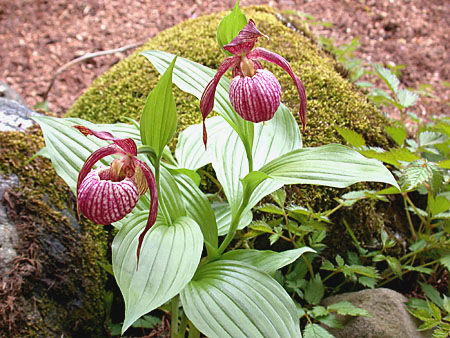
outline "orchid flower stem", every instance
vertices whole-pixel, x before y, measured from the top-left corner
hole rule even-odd
[[[178,336],[178,316],[179,300],[179,296],[177,295],[171,299],[171,338],[177,338]]]
[[[248,161],[249,169],[249,173],[253,171],[253,164],[252,149],[248,150],[246,146],[246,153]]]
[[[225,250],[233,239],[240,220],[241,215],[247,205],[248,201],[243,200],[239,208],[235,214],[233,214],[232,221],[228,232],[224,240],[221,244],[218,250],[218,254],[221,255]]]

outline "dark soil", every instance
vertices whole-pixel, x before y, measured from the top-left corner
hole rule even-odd
[[[234,6],[234,0],[188,0],[184,1],[168,0],[137,1],[127,0],[89,0],[81,2],[62,0],[0,0],[0,43],[2,50],[0,57],[0,81],[4,81],[21,94],[30,107],[43,100],[43,96],[53,76],[59,67],[86,53],[112,49],[131,44],[144,42],[161,31],[184,20],[211,12],[230,9]],[[450,0],[339,0],[335,1],[321,0],[312,1],[302,0],[242,0],[240,5],[267,4],[279,9],[289,9],[311,14],[319,21],[333,22],[333,27],[312,26],[314,33],[334,38],[336,46],[350,41],[357,36],[361,45],[355,56],[366,61],[397,65],[406,65],[401,79],[403,86],[416,88],[421,84],[431,84],[437,98],[422,99],[418,108],[423,115],[449,115],[449,88],[443,85],[442,81],[450,81]],[[50,110],[60,115],[64,114],[74,101],[90,84],[92,80],[130,53],[132,49],[125,52],[94,58],[74,65],[58,76],[48,98]]]

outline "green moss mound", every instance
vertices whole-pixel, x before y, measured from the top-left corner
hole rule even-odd
[[[339,141],[339,137],[333,126],[345,126],[366,135],[368,144],[387,145],[382,129],[387,121],[368,100],[335,70],[340,66],[325,52],[321,51],[311,39],[288,27],[277,18],[277,13],[268,7],[250,7],[243,10],[249,18],[253,18],[261,31],[270,36],[270,40],[260,39],[257,45],[278,53],[289,61],[295,73],[299,75],[305,85],[308,98],[307,116],[308,122],[304,140],[307,147]],[[144,50],[157,49],[177,54],[217,70],[225,56],[219,49],[215,37],[216,27],[225,14],[220,13],[184,22],[161,33],[143,46],[140,50],[123,60],[96,80],[88,90],[78,99],[67,115],[79,117],[98,123],[108,123],[120,121],[122,116],[138,119],[147,96],[159,79],[159,75],[149,62],[139,53]],[[198,100],[190,95],[182,93],[177,89],[175,95],[180,116],[179,130],[192,123],[201,121]],[[283,89],[283,101],[293,112],[297,112],[299,100],[291,78],[280,67],[266,62],[264,66],[272,71],[278,77]]]
[[[26,162],[45,145],[39,128],[32,128],[27,133],[15,132],[0,132],[0,174],[4,176],[15,174],[19,177],[20,186],[8,192],[9,218],[15,223],[19,238],[17,252],[19,256],[14,260],[14,269],[5,277],[2,292],[0,292],[0,336],[11,337],[54,337],[63,335],[67,337],[104,337],[104,286],[106,282],[106,275],[98,262],[105,262],[107,246],[106,234],[103,227],[89,223],[78,223],[75,214],[75,199],[71,191],[56,174],[49,160],[42,157]]]
[[[253,18],[261,31],[270,37],[269,41],[261,38],[257,45],[278,53],[289,61],[294,71],[302,80],[305,86],[308,100],[307,111],[307,129],[303,137],[305,146],[316,146],[333,142],[342,143],[342,139],[333,127],[338,126],[349,128],[363,135],[370,146],[386,147],[389,143],[382,127],[389,122],[367,99],[362,93],[341,74],[342,67],[326,52],[320,49],[307,33],[287,27],[274,10],[264,6],[243,8],[248,18]],[[92,85],[76,102],[69,112],[69,116],[82,118],[99,123],[110,123],[121,121],[122,116],[138,119],[148,94],[156,85],[159,75],[153,67],[139,52],[146,50],[156,49],[174,53],[217,70],[225,56],[218,47],[216,40],[216,28],[226,13],[219,13],[184,22],[161,33],[144,45],[141,49],[119,63],[96,80]],[[364,201],[349,209],[336,215],[334,232],[346,232],[341,220],[345,218],[362,242],[371,242],[380,227],[390,222],[375,202]],[[289,189],[290,202],[310,206],[316,210],[326,210],[337,205],[333,199],[346,191],[319,187],[296,186]],[[179,115],[178,132],[193,123],[201,122],[199,102],[195,97],[175,89],[174,94]],[[297,115],[299,101],[295,87],[289,75],[276,65],[264,63],[278,78],[283,89],[282,101]],[[336,239],[336,243],[331,243],[338,251],[342,245],[347,245],[340,235],[328,237]],[[358,185],[351,188],[367,188],[367,185]]]

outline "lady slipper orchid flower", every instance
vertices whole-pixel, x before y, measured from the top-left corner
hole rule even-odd
[[[282,68],[291,76],[297,88],[300,99],[299,113],[304,131],[306,124],[306,96],[305,89],[300,79],[294,74],[290,65],[282,56],[262,48],[253,48],[259,37],[264,36],[256,27],[254,21],[250,21],[229,44],[222,47],[233,55],[226,58],[221,64],[216,74],[206,87],[201,98],[200,107],[203,118],[203,141],[206,147],[207,137],[205,119],[213,109],[215,92],[220,79],[228,69],[232,68],[232,80],[229,91],[230,102],[237,113],[246,121],[259,122],[270,120],[274,115],[279,106],[281,97],[281,86],[273,74],[263,68],[259,60],[265,60],[276,64]]]
[[[109,132],[97,132],[76,124],[77,129],[86,136],[91,135],[103,140],[113,141],[113,143],[102,147],[91,154],[86,160],[78,176],[77,189],[78,216],[82,213],[89,219],[96,223],[105,225],[120,220],[132,211],[141,196],[149,189],[151,200],[149,216],[145,229],[139,237],[139,242],[137,252],[137,261],[139,262],[140,250],[145,234],[155,222],[157,214],[158,204],[157,191],[155,178],[151,170],[146,163],[137,158],[137,148],[135,142],[129,138],[122,139],[113,137]],[[113,160],[110,166],[103,166],[90,170],[98,161],[109,155],[118,155],[122,157]]]

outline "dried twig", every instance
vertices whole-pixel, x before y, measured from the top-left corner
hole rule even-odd
[[[112,54],[125,51],[131,49],[141,46],[144,43],[137,43],[133,44],[124,46],[114,49],[96,52],[89,52],[65,64],[58,69],[53,76],[47,89],[42,96],[44,101],[46,101],[49,93],[55,81],[57,76],[63,72],[71,66],[77,63],[100,56]]]

